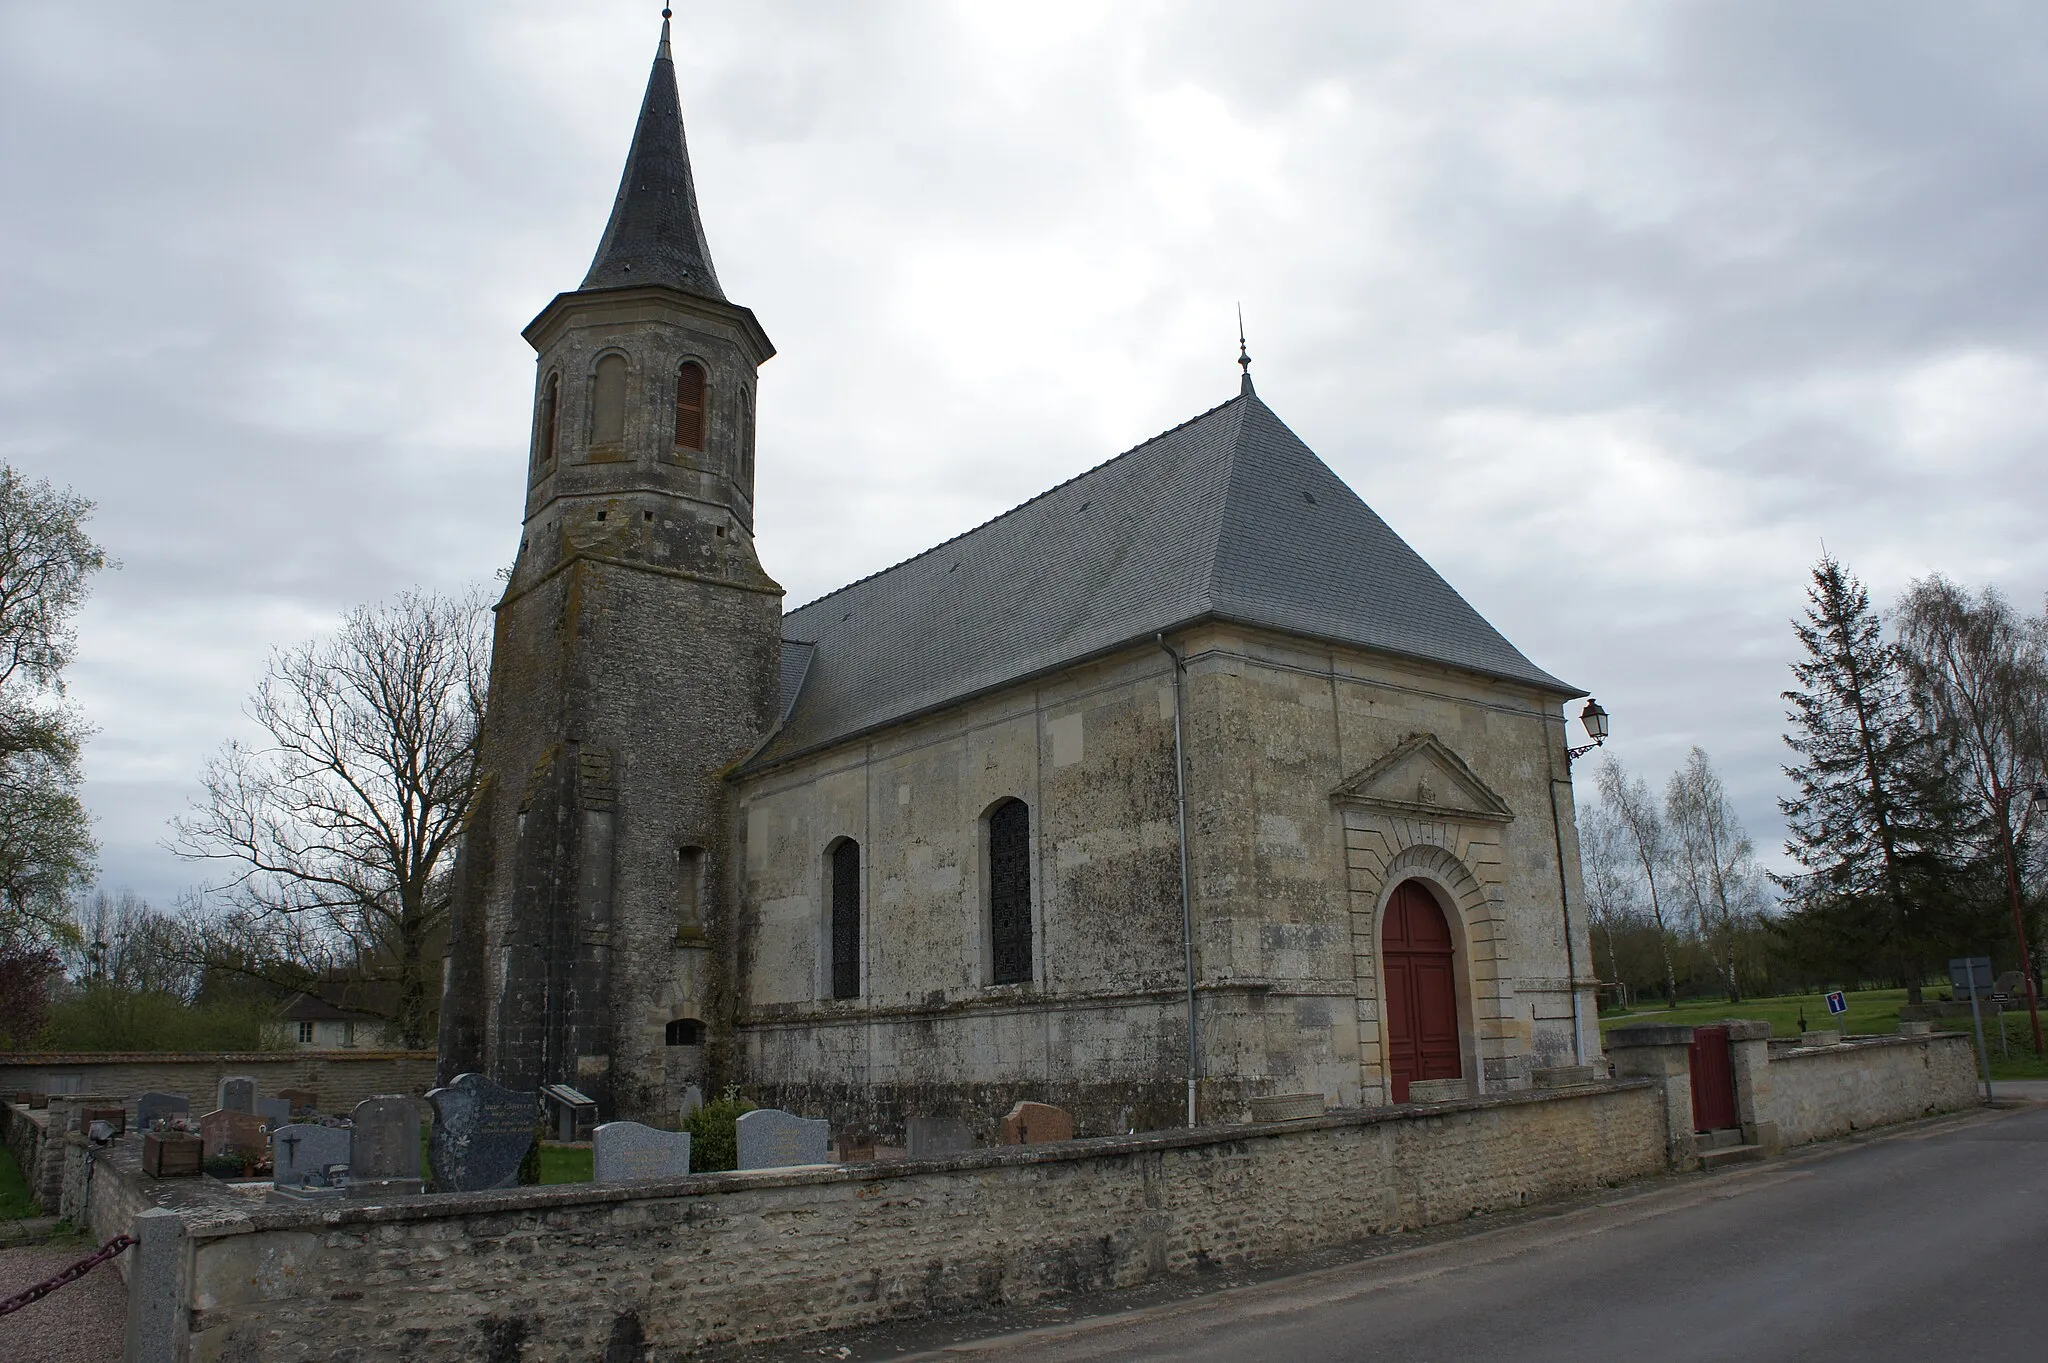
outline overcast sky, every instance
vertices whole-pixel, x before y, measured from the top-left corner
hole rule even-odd
[[[1775,850],[1789,623],[1823,540],[1885,599],[1935,569],[2038,608],[2048,576],[2041,447],[2048,430],[2048,7],[2035,3],[1182,3],[720,3],[682,6],[675,53],[707,234],[728,296],[753,308],[782,352],[762,373],[759,550],[794,605],[906,557],[1229,397],[1241,300],[1262,397],[1536,663],[1595,692],[1614,715],[1612,751],[1659,783],[1695,742],[1719,763],[1760,846]],[[609,208],[658,31],[658,3],[88,4],[0,0],[0,458],[96,499],[95,532],[124,566],[102,578],[82,619],[72,694],[99,729],[86,759],[107,884],[166,902],[200,877],[160,847],[208,752],[247,727],[241,708],[269,653],[401,589],[487,583],[516,549],[532,369],[520,327],[586,270]]]

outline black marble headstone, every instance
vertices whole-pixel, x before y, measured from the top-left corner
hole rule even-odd
[[[481,1075],[470,1073],[457,1076],[448,1086],[430,1091],[427,1096],[437,1115],[429,1140],[429,1160],[437,1191],[476,1191],[515,1187],[519,1166],[535,1137],[537,1111],[534,1093],[506,1089]]]

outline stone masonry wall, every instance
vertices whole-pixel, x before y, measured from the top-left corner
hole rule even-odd
[[[194,1117],[212,1108],[220,1079],[230,1075],[255,1075],[260,1095],[295,1087],[316,1092],[323,1111],[344,1113],[363,1099],[381,1093],[424,1094],[433,1083],[435,1059],[433,1052],[299,1051],[236,1053],[0,1053],[0,1095],[18,1091],[53,1092],[53,1082],[71,1091],[124,1098],[132,1112],[135,1096],[152,1091],[182,1094],[190,1100]]]
[[[1787,1050],[1771,1056],[1768,1068],[1769,1094],[1758,1094],[1758,1118],[1777,1123],[1779,1139],[1788,1147],[1941,1112],[1963,1110],[1981,1102],[1973,1049],[1967,1036],[1952,1032],[1923,1037],[1862,1038],[1836,1046]]]
[[[516,1359],[672,1358],[704,1345],[771,1339],[898,1318],[1021,1303],[1214,1268],[1248,1265],[1646,1176],[1664,1168],[1666,1136],[1655,1086],[1621,1085],[1257,1127],[1216,1128],[978,1153],[954,1159],[702,1176],[646,1189],[579,1187],[417,1198],[382,1206],[255,1211],[231,1222],[193,1225],[192,1359],[214,1361],[299,1358]]]

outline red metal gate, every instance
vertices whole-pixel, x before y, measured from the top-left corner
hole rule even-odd
[[[1388,1065],[1394,1102],[1407,1102],[1410,1082],[1462,1076],[1455,992],[1454,945],[1444,915],[1426,889],[1412,881],[1398,885],[1388,907],[1382,930],[1382,959],[1386,988],[1386,1023],[1390,1052]]]
[[[1735,1097],[1731,1048],[1728,1029],[1724,1026],[1695,1027],[1690,1049],[1690,1078],[1695,1131],[1704,1132],[1740,1126]]]

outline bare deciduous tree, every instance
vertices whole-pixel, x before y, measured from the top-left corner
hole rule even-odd
[[[79,745],[85,731],[75,712],[62,703],[63,674],[74,650],[73,618],[85,599],[90,578],[110,561],[83,529],[94,504],[76,494],[22,478],[12,467],[0,462],[0,932],[62,937],[69,924],[63,909],[71,895],[90,881],[95,849],[86,812],[77,796]]]
[[[1612,811],[1627,837],[1629,847],[1642,870],[1662,953],[1666,987],[1666,1005],[1675,1008],[1677,1000],[1676,972],[1671,953],[1670,927],[1666,917],[1658,876],[1667,868],[1670,852],[1668,831],[1657,803],[1648,786],[1641,778],[1630,779],[1619,761],[1610,755],[1601,760],[1597,775],[1597,787],[1607,808]]]
[[[2019,884],[2019,849],[2027,841],[2039,812],[2030,793],[2044,777],[2044,759],[2048,759],[2048,620],[2026,618],[1992,588],[1974,597],[1937,574],[1912,584],[1898,605],[1900,642],[1915,695],[1959,768],[1976,824],[1990,833],[2003,868],[2028,995],[2036,1053],[2044,1050],[2035,989],[2040,970],[2028,943]]]
[[[1704,750],[1696,745],[1689,750],[1685,766],[1671,776],[1666,793],[1666,814],[1672,833],[1673,863],[1688,897],[1701,939],[1719,943],[1720,966],[1730,1001],[1741,1001],[1737,964],[1738,927],[1755,895],[1754,848]]]
[[[1622,1003],[1627,1003],[1627,989],[1616,940],[1616,932],[1638,921],[1642,911],[1629,837],[1616,814],[1603,803],[1582,806],[1577,817],[1586,895],[1591,907],[1592,925],[1604,942],[1609,960],[1608,976],[1623,989]]]
[[[448,914],[448,870],[474,793],[476,740],[487,678],[488,640],[481,601],[410,592],[385,606],[357,608],[332,637],[275,654],[249,712],[266,736],[261,747],[231,741],[204,769],[202,794],[174,825],[173,850],[183,857],[218,864],[227,872],[209,891],[230,933],[267,944],[248,961],[278,960],[270,946],[293,954],[301,965],[345,964],[348,979],[321,972],[296,982],[342,1007],[364,1008],[364,994],[348,987],[370,979],[389,983],[394,1001],[371,1009],[386,1017],[403,1046],[430,1045],[434,1033],[426,948]]]

